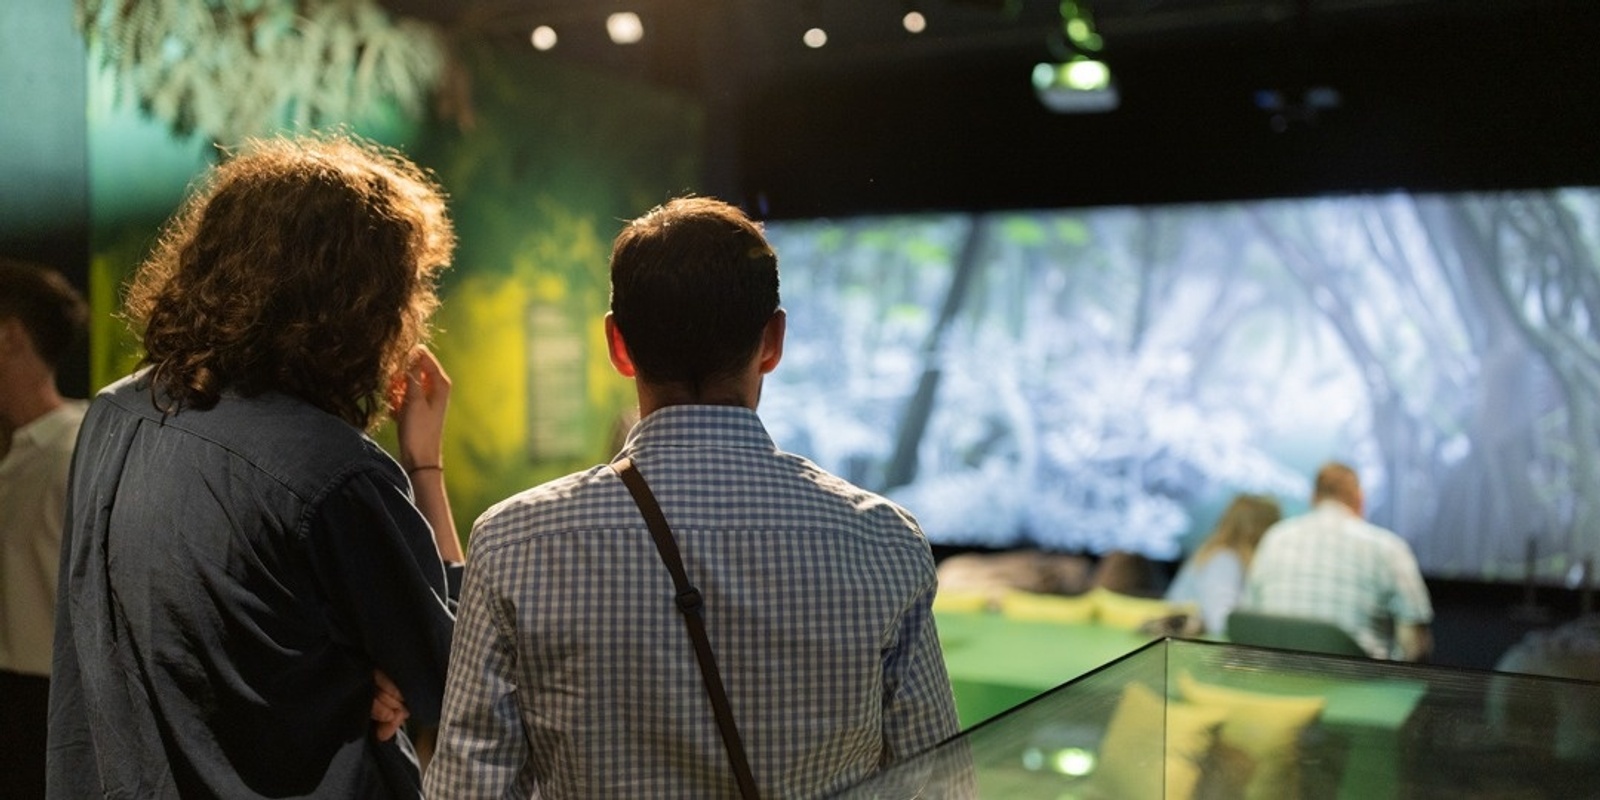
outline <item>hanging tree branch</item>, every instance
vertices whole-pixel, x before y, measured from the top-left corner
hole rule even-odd
[[[371,0],[164,0],[160,2],[126,2],[122,0],[77,0],[77,22],[92,51],[118,75],[118,93],[130,93],[140,108],[181,134],[198,133],[225,145],[286,127],[302,128],[358,121],[393,100],[406,114],[417,116],[446,73],[447,45],[436,27],[421,21],[393,17]]]

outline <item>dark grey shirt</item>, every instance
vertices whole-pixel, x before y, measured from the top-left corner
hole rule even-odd
[[[51,798],[420,797],[415,760],[403,735],[385,744],[374,741],[370,716],[376,667],[397,681],[416,723],[437,724],[453,621],[447,575],[428,524],[412,503],[410,484],[399,465],[366,435],[330,414],[286,396],[226,397],[213,409],[162,415],[137,375],[110,386],[95,399],[83,423],[74,460],[63,548],[50,708],[48,773]]]

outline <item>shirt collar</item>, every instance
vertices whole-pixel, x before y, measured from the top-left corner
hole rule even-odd
[[[1328,513],[1332,513],[1352,517],[1358,516],[1351,508],[1339,500],[1331,499],[1322,499],[1315,504],[1314,510]]]
[[[755,410],[740,406],[700,405],[674,405],[658,409],[647,416],[632,428],[624,446],[625,451],[657,447],[672,448],[679,447],[753,449],[775,451],[776,447]]]

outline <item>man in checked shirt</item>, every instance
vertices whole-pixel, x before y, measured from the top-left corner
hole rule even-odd
[[[682,198],[653,210],[623,228],[611,254],[611,310],[604,323],[611,360],[620,373],[635,380],[641,417],[622,448],[657,497],[682,554],[689,579],[704,596],[704,621],[755,782],[763,797],[803,798],[828,795],[955,735],[959,726],[930,608],[936,585],[930,548],[909,512],[775,447],[756,412],[763,376],[778,365],[784,347],[785,313],[779,306],[777,259],[758,225],[732,205],[706,198]],[[737,797],[735,781],[669,577],[637,505],[615,471],[603,465],[524,491],[492,507],[475,524],[450,664],[440,745],[426,779],[430,797]]]

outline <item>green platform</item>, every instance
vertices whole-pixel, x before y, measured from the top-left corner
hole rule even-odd
[[[962,727],[967,730],[1050,691],[1094,673],[1102,683],[1115,675],[1117,661],[1136,653],[1147,663],[1147,650],[1162,641],[1159,637],[1094,623],[1076,624],[1010,620],[996,613],[938,613],[937,623]],[[1350,665],[1356,670],[1229,670],[1213,659],[1178,659],[1160,680],[1169,684],[1181,668],[1213,682],[1270,694],[1325,697],[1327,704],[1320,721],[1325,731],[1343,743],[1343,762],[1348,765],[1339,781],[1337,797],[1366,800],[1395,797],[1400,781],[1402,738],[1406,724],[1427,690],[1427,682],[1400,676],[1373,677],[1369,672],[1375,663],[1321,656],[1317,664]]]

